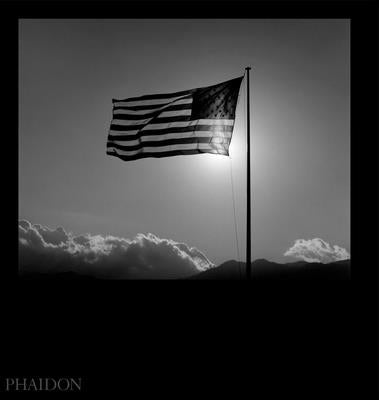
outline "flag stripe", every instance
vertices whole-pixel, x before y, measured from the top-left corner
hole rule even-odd
[[[114,142],[108,142],[106,147],[111,147],[120,150],[129,151],[141,149],[145,147],[162,147],[183,144],[190,144],[205,143],[219,145],[229,145],[230,141],[230,138],[214,137],[191,137],[187,138],[179,138],[157,141],[145,141],[141,142],[137,140],[135,141],[129,141],[120,143]]]
[[[223,120],[219,119],[209,120],[196,120],[190,121],[187,117],[188,121],[174,121],[170,123],[152,123],[148,125],[146,124],[122,125],[116,124],[115,125],[113,119],[110,127],[110,131],[135,131],[135,133],[139,131],[154,130],[162,130],[172,128],[191,128],[194,130],[198,130],[199,125],[212,126],[216,126],[221,129],[225,126],[226,131],[230,126],[233,130],[234,120]],[[147,127],[147,129],[143,128]],[[155,120],[158,121],[158,119]]]
[[[158,130],[152,129],[154,130],[145,129],[147,130],[131,130],[127,132],[114,130],[109,130],[109,139],[127,140],[132,139],[136,139],[144,136],[151,135],[163,135],[171,133],[202,132],[210,132],[214,134],[220,134],[226,132],[233,132],[233,126],[225,125],[195,125],[197,126],[175,127],[167,128]]]
[[[148,126],[152,129],[160,129],[164,126],[171,126],[172,123],[177,122],[183,122],[190,121],[191,115],[185,115],[183,116],[178,116],[162,118],[157,117],[155,118],[150,118],[142,120],[137,120],[127,121],[115,119],[111,120],[111,130],[123,131],[136,130],[143,130],[144,127]],[[151,121],[155,121],[158,123],[151,123]]]
[[[147,118],[151,118],[159,115],[162,116],[186,115],[191,115],[191,104],[183,104],[173,108],[168,108],[162,112],[161,110],[157,111],[148,113],[138,114],[128,114],[124,112],[120,113],[115,111],[113,114],[114,118],[118,120],[139,120]],[[121,110],[124,111],[126,110]]]
[[[117,115],[119,114],[114,115],[114,120],[113,118],[112,123],[122,125],[128,125],[145,124],[155,117],[155,118],[159,119],[171,117],[190,116],[192,110],[188,109],[187,110],[169,111],[165,111],[158,113],[148,114],[135,116],[125,115],[127,116],[121,115]]]
[[[158,114],[162,110],[168,111],[181,110],[191,110],[192,106],[192,99],[186,99],[186,103],[180,102],[175,102],[175,104],[169,105],[152,110],[154,111],[148,110],[142,110],[136,111],[128,109],[117,109],[113,111],[113,115],[117,115],[118,119],[129,119],[127,118],[133,119],[144,118]]]
[[[121,155],[130,156],[146,153],[164,153],[169,151],[184,150],[200,150],[207,151],[211,150],[216,151],[227,151],[222,145],[215,144],[201,143],[190,143],[188,144],[177,144],[169,146],[151,147],[147,147],[145,146],[133,151],[128,151],[117,149],[113,146],[108,146],[107,152],[112,150],[117,154]]]
[[[234,124],[234,119],[196,119],[198,120],[193,120],[189,122],[180,122],[164,124],[162,123],[157,123],[151,124],[149,125],[149,129],[161,129],[173,127],[175,127],[196,126],[198,124],[209,125],[209,126],[213,125],[222,126],[233,126]]]
[[[107,155],[113,156],[118,158],[124,161],[131,161],[143,158],[162,158],[167,157],[187,155],[203,154],[212,153],[210,154],[228,155],[228,152],[225,150],[218,150],[210,149],[206,150],[198,149],[193,149],[191,150],[175,150],[157,153],[141,153],[129,156],[118,154],[111,151],[107,151]]]
[[[170,99],[164,98],[147,99],[143,100],[129,101],[131,100],[123,101],[118,101],[114,102],[114,105],[117,106],[131,107],[132,106],[141,106],[160,105],[169,104],[189,95],[186,92],[186,96],[174,97]]]
[[[113,110],[130,110],[134,111],[147,110],[152,110],[161,108],[166,106],[168,105],[156,104],[155,105],[151,105],[135,106],[117,106],[115,105],[113,106]],[[176,102],[175,103],[176,105]]]
[[[157,119],[165,118],[169,117],[182,116],[187,116],[191,115],[191,110],[187,110],[189,109],[185,110],[167,111],[165,111],[160,114],[159,115]]]
[[[189,138],[200,138],[204,137],[213,138],[230,139],[232,136],[232,132],[217,132],[216,136],[215,133],[211,131],[201,131],[197,132],[192,131],[188,132],[181,132],[173,133],[158,135],[150,135],[138,137],[130,136],[126,137],[114,136],[109,135],[108,140],[110,142],[122,145],[124,143],[136,144],[141,142],[152,141],[160,141],[172,139]]]

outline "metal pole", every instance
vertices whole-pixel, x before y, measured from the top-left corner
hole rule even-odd
[[[246,73],[247,81],[246,79],[247,91],[247,103],[246,101],[247,109],[247,205],[246,228],[246,279],[249,280],[251,279],[251,196],[250,161],[250,93],[249,89],[250,85],[249,80],[249,75],[250,67],[246,67]]]

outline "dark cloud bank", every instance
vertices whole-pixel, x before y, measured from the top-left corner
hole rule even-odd
[[[201,251],[184,243],[179,243],[172,240],[159,238],[151,233],[146,234],[139,234],[133,239],[126,239],[117,237],[87,234],[76,236],[67,232],[61,227],[53,230],[38,224],[34,225],[22,219],[19,223],[19,271],[21,276],[34,273],[48,273],[73,272],[98,278],[123,279],[172,279],[186,277],[199,273],[215,266]]]
[[[38,224],[34,224],[22,219],[19,223],[19,272],[21,276],[44,275],[67,273],[105,279],[174,279],[190,277],[214,268],[215,266],[201,251],[184,243],[179,243],[169,239],[163,239],[149,233],[147,235],[140,233],[133,239],[88,234],[76,236],[67,232],[61,227],[53,229]],[[284,255],[297,258],[309,263],[327,263],[349,259],[350,255],[346,250],[336,245],[332,246],[321,239],[316,238],[307,240],[301,239],[296,240],[293,246],[286,251]]]

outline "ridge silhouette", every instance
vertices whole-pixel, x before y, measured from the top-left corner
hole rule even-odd
[[[257,259],[252,262],[252,279],[257,280],[350,280],[350,260],[344,260],[328,263],[309,263],[305,261],[297,261],[283,264],[269,261],[265,259]],[[242,262],[239,263],[235,260],[229,260],[211,269],[196,274],[186,278],[178,278],[181,280],[244,280],[246,273],[246,264]],[[37,272],[23,273],[19,276],[24,279],[71,280],[96,280],[101,279],[89,274],[79,273],[72,271],[64,271],[50,272]],[[117,280],[117,277],[112,278]]]
[[[269,261],[265,259],[257,259],[252,262],[252,278],[256,280],[268,280],[272,279],[285,280],[314,280],[318,279],[325,280],[346,280],[350,279],[350,260],[344,260],[328,263],[317,263],[315,262],[309,263],[305,261],[296,261],[283,264]],[[216,267],[192,276],[186,279],[205,280],[240,280],[245,278],[246,270],[246,263],[239,263],[235,260],[229,260]]]

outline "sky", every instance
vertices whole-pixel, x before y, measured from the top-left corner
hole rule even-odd
[[[216,265],[231,259],[245,260],[246,182],[246,82],[242,82],[229,157],[206,154],[155,159],[149,158],[127,162],[106,155],[106,141],[112,114],[112,98],[125,98],[148,94],[173,92],[211,85],[243,75],[245,67],[250,66],[250,86],[252,190],[252,259],[263,258],[279,262],[293,262],[293,247],[317,237],[350,253],[350,20],[253,20],[189,20],[148,20],[134,19],[112,20],[56,20],[20,19],[19,28],[19,219],[40,225],[37,230],[43,235],[47,227],[53,230],[60,227],[78,237],[85,234],[103,238],[108,235],[129,240],[129,244],[145,240],[168,247],[178,242],[187,246],[184,257],[192,257],[195,248],[208,263]],[[235,232],[231,175],[234,188],[239,252]]]

